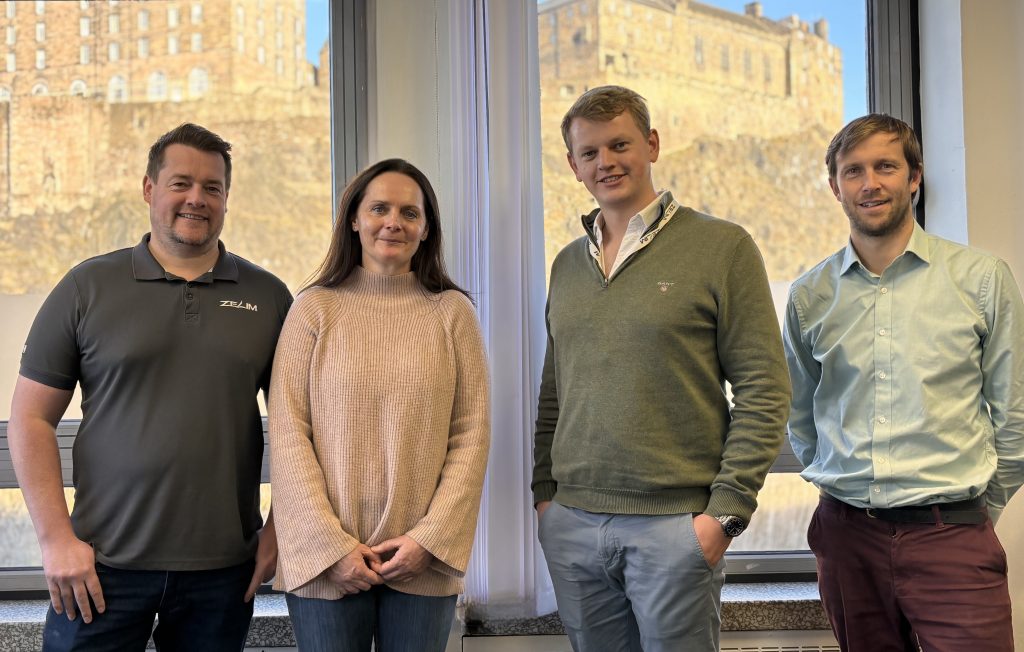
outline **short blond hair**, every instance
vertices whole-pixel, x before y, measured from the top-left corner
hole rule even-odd
[[[578,118],[597,121],[609,121],[628,111],[639,129],[645,138],[650,135],[651,129],[649,112],[644,98],[634,91],[625,87],[613,85],[605,85],[588,90],[575,101],[563,118],[561,125],[562,136],[568,151],[571,155],[572,149],[570,131],[573,121]]]

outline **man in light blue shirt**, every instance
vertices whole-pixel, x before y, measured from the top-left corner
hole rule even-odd
[[[923,178],[920,146],[910,126],[890,116],[871,115],[853,121],[836,135],[826,153],[830,185],[851,223],[850,243],[797,280],[790,291],[783,336],[794,390],[788,437],[805,470],[801,475],[822,489],[822,499],[809,528],[808,541],[817,559],[821,597],[843,652],[1013,650],[1005,556],[991,525],[1024,480],[1024,303],[1008,266],[996,257],[929,235],[913,219],[912,200]]]

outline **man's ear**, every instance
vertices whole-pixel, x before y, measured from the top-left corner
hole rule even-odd
[[[837,183],[834,178],[829,177],[829,185],[831,189],[836,200],[841,202],[840,191]]]
[[[143,190],[143,196],[144,200],[147,204],[151,204],[152,196],[152,191],[153,183],[147,175],[145,175],[142,182]]]
[[[569,164],[574,173],[575,177],[577,181],[581,182],[583,181],[579,173],[578,169],[571,152],[567,152],[566,157]]]
[[[649,148],[650,156],[649,160],[652,163],[656,162],[660,153],[660,138],[657,130],[652,128],[647,139],[647,143]]]

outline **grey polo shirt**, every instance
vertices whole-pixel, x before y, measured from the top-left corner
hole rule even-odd
[[[292,297],[284,284],[272,274],[221,248],[213,270],[190,282],[165,272],[148,250],[149,233],[137,246],[92,258],[73,268],[55,287],[35,317],[21,361],[21,376],[66,391],[81,383],[83,420],[73,448],[75,497],[72,519],[75,535],[94,546],[99,562],[121,568],[164,570],[197,570],[221,568],[244,562],[253,556],[261,523],[258,492],[263,445],[262,427],[257,400],[259,390],[268,388],[275,345]]]

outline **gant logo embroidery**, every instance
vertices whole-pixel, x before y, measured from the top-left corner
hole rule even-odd
[[[661,281],[656,283],[657,284],[661,293],[667,293],[670,287],[676,283],[672,282]]]
[[[219,302],[221,307],[225,307],[249,310],[254,311],[258,311],[257,305],[246,302],[226,300],[223,300]]]

